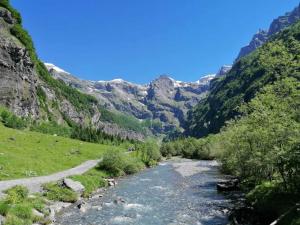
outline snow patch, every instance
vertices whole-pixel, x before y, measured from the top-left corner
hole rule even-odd
[[[58,67],[51,63],[44,63],[44,64],[48,70],[52,69],[56,71],[56,72],[69,74],[71,73],[67,72],[64,70]]]

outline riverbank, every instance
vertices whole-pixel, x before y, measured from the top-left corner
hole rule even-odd
[[[164,225],[168,224],[172,225],[177,224],[227,224],[228,213],[233,204],[230,199],[217,192],[216,187],[217,182],[225,178],[218,171],[217,164],[213,161],[195,161],[183,159],[176,159],[169,161],[165,161],[161,163],[156,167],[146,169],[139,173],[118,179],[117,181],[118,185],[97,192],[90,198],[86,200],[82,207],[74,204],[64,209],[58,215],[57,220],[57,224],[61,225],[82,224],[113,224]]]
[[[84,199],[90,197],[94,191],[101,187],[113,186],[117,183],[112,178],[136,173],[141,170],[146,166],[153,165],[161,158],[158,149],[154,147],[150,149],[151,146],[145,144],[138,148],[133,152],[127,154],[123,151],[108,151],[103,154],[103,159],[96,161],[93,165],[95,168],[89,170],[84,173],[70,173],[66,171],[59,173],[61,179],[56,182],[46,183],[55,180],[45,179],[47,177],[37,177],[29,179],[25,186],[19,185],[13,187],[5,191],[5,197],[0,200],[0,224],[8,225],[41,224],[49,224],[55,222],[55,214],[76,202],[79,208],[83,208]],[[31,194],[26,186],[33,187],[37,186],[39,190],[29,188],[31,192],[39,192],[36,194]],[[3,181],[10,185],[18,180],[12,181]],[[77,168],[72,168],[71,172],[77,171]],[[29,183],[32,179],[33,184]]]

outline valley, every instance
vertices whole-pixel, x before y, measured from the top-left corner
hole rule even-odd
[[[102,80],[100,73],[95,80],[81,80],[81,74],[71,74],[58,66],[40,59],[30,34],[24,28],[21,15],[11,4],[9,0],[0,0],[0,206],[0,225],[93,224],[110,224],[213,225],[217,224],[244,225],[300,225],[300,116],[300,5],[289,12],[273,20],[267,30],[260,30],[253,37],[248,45],[242,47],[232,65],[223,65],[215,74],[203,75],[193,82],[177,81],[170,75],[163,74],[145,84],[138,84],[118,78],[111,80]]]

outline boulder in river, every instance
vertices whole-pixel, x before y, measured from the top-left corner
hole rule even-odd
[[[237,179],[231,179],[227,181],[224,181],[217,183],[217,190],[220,191],[235,191],[239,189],[239,180]]]
[[[0,217],[0,225],[4,225],[5,221],[5,216],[4,218],[1,214]]]
[[[85,188],[84,187],[80,182],[72,180],[73,179],[66,178],[63,180],[63,184],[67,187],[75,192],[80,194],[84,192]]]
[[[117,181],[116,183],[115,179],[106,179],[106,181],[107,181],[109,186],[113,186],[117,185]]]

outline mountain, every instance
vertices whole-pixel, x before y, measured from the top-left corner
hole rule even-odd
[[[124,123],[116,123],[108,122],[107,118],[103,118],[103,111],[100,106],[99,102],[96,98],[78,91],[78,90],[52,77],[44,65],[39,59],[35,51],[33,42],[27,31],[22,28],[22,20],[20,14],[10,6],[9,1],[0,1],[0,98],[0,105],[8,108],[15,114],[22,117],[29,117],[36,121],[53,121],[59,124],[69,126],[73,126],[92,127],[96,129],[100,129],[105,133],[131,139],[139,139],[144,138],[142,134],[138,133],[133,129],[127,129],[128,126],[120,126],[120,124],[124,125]],[[140,122],[134,121],[136,125]],[[63,74],[65,71],[58,71]],[[120,115],[115,115],[115,119]]]
[[[256,49],[261,46],[272,36],[277,33],[281,31],[285,28],[293,24],[299,20],[300,18],[300,5],[293,10],[294,11],[289,12],[284,15],[274,19],[270,26],[268,30],[259,30],[253,37],[249,44],[241,49],[236,60],[238,60],[243,57],[254,51]]]
[[[60,80],[84,93],[90,94],[97,98],[100,104],[107,109],[128,114],[133,116],[141,120],[153,120],[157,123],[161,123],[163,127],[157,128],[156,132],[169,131],[178,127],[182,127],[184,122],[187,111],[197,104],[208,92],[210,82],[216,75],[208,75],[195,82],[187,82],[177,81],[165,75],[160,76],[148,84],[142,85],[136,84],[120,79],[116,79],[109,81],[92,81],[82,80],[58,67],[50,63],[44,63],[50,73],[55,79]]]
[[[187,127],[187,134],[198,137],[206,136],[211,133],[215,133],[219,132],[221,128],[227,121],[240,115],[238,109],[244,102],[248,102],[256,96],[263,87],[276,81],[280,81],[287,77],[293,77],[300,81],[300,57],[300,20],[294,24],[278,33],[259,48],[250,54],[242,58],[235,63],[232,68],[225,76],[214,79],[211,83],[211,87],[209,95],[204,99],[192,110],[188,114]]]

